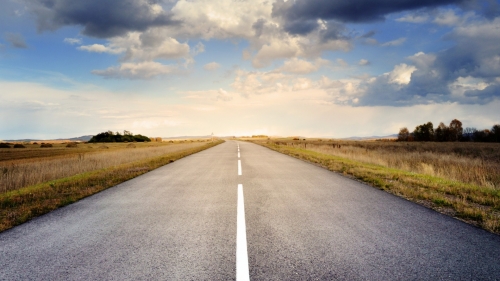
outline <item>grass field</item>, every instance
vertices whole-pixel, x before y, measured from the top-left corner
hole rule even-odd
[[[56,144],[50,148],[40,148],[40,145],[25,145],[27,148],[17,149],[0,149],[0,192],[4,192],[18,189],[24,187],[52,180],[95,170],[142,160],[197,147],[202,146],[205,142],[196,141],[191,142],[163,143],[120,143],[80,144],[73,148],[66,147],[67,144]]]
[[[219,144],[223,141],[208,142],[204,141],[177,141],[179,142],[147,143],[78,144],[76,148],[69,148],[64,144],[58,144],[50,148],[40,148],[40,145],[25,145],[27,148],[0,148],[1,159],[0,164],[0,231],[4,230],[27,221],[35,217],[93,194],[186,156]]]
[[[252,141],[288,155],[320,165],[333,171],[339,172],[367,183],[374,186],[483,228],[500,235],[500,143],[456,143],[412,142],[408,143],[372,141],[294,140],[290,139],[252,140]]]

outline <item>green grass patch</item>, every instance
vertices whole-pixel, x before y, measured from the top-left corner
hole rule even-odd
[[[71,204],[81,199],[128,180],[184,157],[201,151],[222,143],[224,141],[218,141],[201,146],[181,151],[150,159],[85,173],[15,190],[0,194],[0,232],[61,207]]]

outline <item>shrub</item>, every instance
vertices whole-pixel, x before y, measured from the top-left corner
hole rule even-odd
[[[136,148],[136,145],[132,144],[129,144],[125,147],[130,148]]]
[[[65,146],[69,148],[74,148],[78,147],[77,144],[78,143],[69,143]]]
[[[409,141],[409,136],[410,134],[408,129],[406,128],[408,127],[404,127],[402,128],[401,128],[399,133],[398,136],[398,141]]]
[[[39,146],[42,148],[46,148],[53,147],[53,145],[49,143],[43,143]]]
[[[26,148],[24,145],[20,144],[16,144],[15,143],[14,148]]]
[[[6,143],[0,143],[0,148],[10,148],[10,145]]]
[[[90,143],[103,142],[126,142],[124,141],[133,142],[147,142],[152,141],[147,137],[139,134],[137,135],[133,135],[128,131],[124,131],[123,135],[119,133],[115,133],[111,131],[106,131],[108,132],[103,132],[96,135],[92,137],[89,141]]]

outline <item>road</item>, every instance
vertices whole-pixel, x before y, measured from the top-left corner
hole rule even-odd
[[[228,141],[220,145],[187,157],[4,232],[0,234],[0,280],[275,280],[500,280],[500,237],[410,202],[321,168],[250,143]]]

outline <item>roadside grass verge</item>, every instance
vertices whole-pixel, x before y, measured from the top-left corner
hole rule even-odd
[[[73,203],[81,199],[123,182],[131,179],[179,159],[217,145],[224,141],[218,141],[200,146],[179,151],[152,158],[96,170],[75,175],[38,184],[7,192],[0,194],[0,232],[18,225],[63,206]]]
[[[407,199],[487,230],[500,235],[500,189],[452,180],[430,175],[422,174],[363,162],[333,155],[312,151],[298,147],[293,147],[264,142],[255,142],[278,152],[316,164],[332,171],[338,172],[366,183],[370,185]]]
[[[161,156],[196,147],[201,147],[205,143],[195,142],[177,144],[163,143],[144,144],[137,146],[132,143],[127,144],[123,143],[109,144],[109,148],[104,148],[100,150],[75,154],[58,155],[57,150],[53,150],[54,154],[48,157],[35,157],[45,149],[41,148],[33,150],[30,154],[34,158],[8,160],[0,161],[0,193],[6,192],[62,178],[93,171]],[[76,148],[62,148],[65,150],[78,149]],[[12,155],[14,159],[19,155]]]

